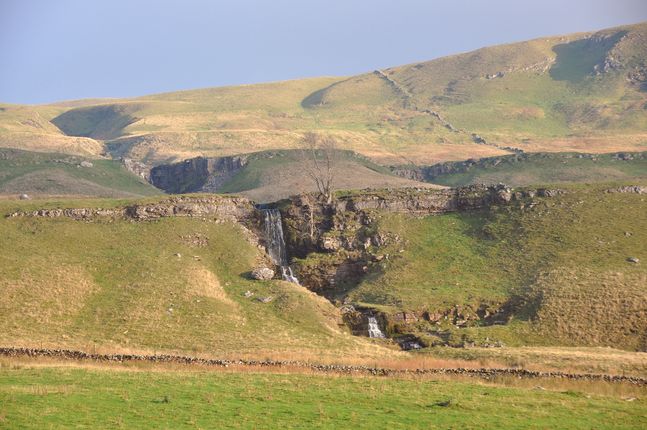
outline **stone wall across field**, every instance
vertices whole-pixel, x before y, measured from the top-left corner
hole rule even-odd
[[[220,359],[173,355],[115,354],[99,354],[67,349],[24,348],[0,347],[0,356],[11,357],[20,357],[43,358],[112,363],[139,362],[158,363],[163,364],[167,363],[216,367],[250,367],[306,369],[323,373],[354,374],[364,374],[378,376],[417,375],[454,375],[469,376],[487,379],[505,376],[520,378],[546,378],[591,381],[601,381],[615,383],[626,383],[639,386],[647,386],[647,378],[621,375],[594,374],[588,373],[545,372],[514,368],[426,368],[394,369],[361,365],[321,364],[291,360],[270,360]]]

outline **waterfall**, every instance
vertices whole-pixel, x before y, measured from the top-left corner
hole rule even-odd
[[[385,337],[384,333],[380,330],[378,323],[375,317],[373,316],[369,316],[368,319],[368,334],[370,338],[385,338]]]
[[[263,209],[265,216],[265,229],[267,245],[266,248],[269,255],[273,262],[281,268],[282,278],[289,282],[299,284],[298,280],[294,275],[288,263],[287,253],[284,240],[281,215],[279,209]]]

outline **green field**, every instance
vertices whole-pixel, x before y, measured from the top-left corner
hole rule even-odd
[[[383,428],[396,429],[426,428],[605,429],[643,429],[647,424],[647,402],[642,398],[630,402],[609,394],[591,394],[572,390],[558,391],[485,385],[477,382],[432,380],[412,380],[284,374],[248,373],[226,373],[191,371],[118,371],[65,368],[19,368],[0,368],[0,427],[7,428],[210,428]]]

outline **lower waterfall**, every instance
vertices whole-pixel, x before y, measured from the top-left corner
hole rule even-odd
[[[369,318],[368,316],[368,334],[370,338],[385,338],[385,337],[384,333],[380,330],[378,323],[375,317],[374,316],[370,316]]]

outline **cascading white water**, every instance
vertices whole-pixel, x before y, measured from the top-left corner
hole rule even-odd
[[[283,279],[290,282],[297,284],[299,284],[299,283],[298,279],[294,275],[290,266],[281,266],[282,276]]]
[[[299,284],[298,280],[294,275],[288,263],[287,253],[284,240],[281,215],[279,209],[264,209],[265,219],[265,229],[267,245],[267,252],[275,264],[281,267],[282,277],[286,281]]]
[[[384,333],[380,330],[378,323],[375,317],[369,315],[368,320],[368,334],[370,338],[385,338],[385,337]]]

